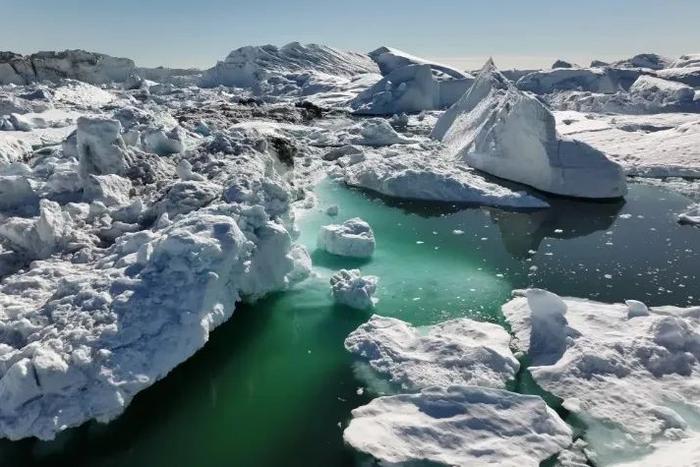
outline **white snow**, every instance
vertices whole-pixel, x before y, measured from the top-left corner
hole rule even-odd
[[[517,394],[497,389],[468,386],[454,386],[446,389],[430,388],[416,394],[404,394],[377,398],[366,405],[352,411],[353,418],[343,434],[344,440],[353,447],[391,465],[404,462],[431,461],[446,465],[465,466],[488,465],[532,467],[567,447],[571,441],[571,429],[538,397]]]
[[[359,218],[354,218],[346,221],[342,224],[335,224],[322,226],[319,232],[317,244],[318,248],[335,255],[362,258],[370,257],[373,254],[376,244],[373,230],[368,223]]]
[[[330,281],[332,295],[337,303],[348,306],[355,309],[364,310],[373,308],[378,299],[374,297],[379,279],[375,276],[362,276],[358,269],[347,270],[342,269],[331,276]]]
[[[449,156],[493,175],[529,185],[543,191],[563,195],[590,198],[610,198],[624,196],[626,192],[626,182],[620,166],[606,158],[605,154],[580,141],[562,138],[557,134],[554,116],[535,98],[519,90],[496,69],[491,60],[484,67],[470,90],[454,105],[441,116],[431,135],[445,144]]]
[[[502,308],[515,334],[515,348],[528,354],[532,376],[543,389],[563,399],[563,406],[581,418],[588,427],[584,435],[588,445],[585,452],[595,462],[605,466],[614,460],[635,459],[642,465],[653,465],[647,458],[657,449],[682,456],[683,449],[694,449],[691,443],[682,443],[683,438],[700,436],[700,426],[695,422],[700,415],[700,308],[644,307],[639,302],[631,301],[626,304],[605,304],[577,298],[562,298],[542,290],[532,289],[521,292]],[[693,462],[700,462],[696,456]]]
[[[345,340],[345,348],[366,362],[374,371],[391,382],[400,392],[414,392],[433,386],[447,387],[453,385],[473,385],[497,388],[503,388],[515,377],[520,365],[509,349],[510,336],[503,328],[495,324],[474,321],[466,318],[452,320],[430,326],[418,328],[398,319],[373,315],[370,320],[353,331]]]
[[[674,68],[693,67],[700,66],[700,54],[687,54],[682,56],[671,64],[669,68]]]

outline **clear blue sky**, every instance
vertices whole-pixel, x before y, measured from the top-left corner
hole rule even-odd
[[[479,67],[486,57],[493,56],[500,67],[548,66],[556,57],[586,64],[593,58],[607,59],[622,58],[640,52],[651,51],[674,57],[683,53],[700,52],[700,0],[483,0],[479,1],[457,0],[257,0],[253,1],[215,0],[0,0],[0,49],[26,53],[44,50],[79,48],[132,58],[140,65],[192,66],[209,67],[233,49],[245,45],[270,43],[280,45],[291,41],[316,42],[351,50],[368,51],[382,45],[393,46],[421,56],[437,59],[467,68]]]

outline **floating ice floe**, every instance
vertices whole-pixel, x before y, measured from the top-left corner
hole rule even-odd
[[[556,131],[554,115],[534,97],[519,90],[501,74],[489,60],[468,92],[439,118],[432,133],[433,137],[446,144],[448,155],[473,167],[499,177],[526,184],[543,191],[563,195],[590,198],[611,198],[624,196],[626,192],[626,181],[621,167],[607,158],[603,153],[582,142],[560,137]]]
[[[678,218],[681,223],[697,225],[700,224],[700,204],[694,204],[689,206],[687,211],[683,213],[679,214]]]
[[[533,467],[564,449],[571,443],[572,431],[541,398],[513,393],[498,389],[469,386],[454,386],[447,388],[429,388],[415,394],[405,394],[382,397],[352,411],[352,419],[343,434],[344,440],[353,447],[389,464],[426,461],[455,466],[490,465]]]
[[[374,371],[394,385],[398,392],[413,392],[433,386],[447,387],[453,385],[474,385],[503,389],[515,376],[519,368],[519,363],[509,349],[510,335],[501,327],[495,324],[474,321],[469,319],[456,319],[426,327],[418,328],[398,319],[373,315],[370,320],[353,331],[345,340],[345,348],[368,364]]]
[[[364,310],[373,308],[378,299],[374,297],[379,279],[375,276],[362,276],[358,269],[348,270],[342,269],[331,276],[330,281],[331,291],[335,301],[340,304],[344,305],[357,309]]]
[[[487,181],[472,169],[457,166],[444,160],[434,151],[422,147],[414,148],[407,147],[397,155],[374,154],[357,163],[348,165],[334,173],[347,185],[368,189],[390,197],[416,200],[435,201],[521,208],[544,208],[549,206],[545,201],[524,192],[516,192],[502,186]]]
[[[376,244],[373,230],[368,223],[359,218],[354,218],[346,221],[342,224],[337,224],[322,226],[319,232],[317,244],[318,248],[335,255],[362,258],[372,257]]]
[[[533,378],[542,388],[563,400],[563,406],[588,425],[584,437],[588,444],[585,452],[591,460],[600,465],[623,459],[634,459],[641,465],[654,465],[655,452],[675,453],[680,458],[694,451],[693,462],[700,463],[700,458],[690,439],[700,440],[700,356],[700,308],[646,307],[640,302],[630,301],[626,304],[605,304],[577,298],[562,298],[544,290],[533,289],[519,292],[512,301],[502,307],[516,337],[514,346],[527,354]]]

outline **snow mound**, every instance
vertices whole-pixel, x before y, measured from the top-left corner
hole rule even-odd
[[[377,287],[378,279],[376,276],[362,276],[359,270],[355,269],[351,270],[342,269],[331,276],[330,281],[332,295],[337,303],[357,309],[364,310],[373,308],[378,299],[373,297]]]
[[[317,241],[318,248],[335,255],[362,258],[366,258],[372,256],[376,245],[374,234],[372,229],[368,223],[359,218],[354,218],[346,221],[342,224],[336,224],[323,226],[320,230]]]
[[[396,155],[369,155],[361,162],[349,165],[341,170],[342,181],[347,185],[364,188],[390,197],[408,199],[522,208],[539,208],[548,207],[547,203],[524,192],[516,192],[502,186],[487,181],[472,169],[465,167],[458,167],[443,160],[433,151],[429,151],[422,148],[407,148]]]
[[[343,434],[344,440],[353,447],[390,464],[417,461],[428,461],[457,466],[488,465],[511,466],[538,466],[540,462],[565,449],[571,442],[571,429],[538,397],[517,394],[497,389],[468,386],[454,386],[446,389],[430,388],[416,394],[405,394],[378,398],[352,411],[353,418]]]
[[[509,349],[510,335],[501,327],[494,324],[474,321],[469,319],[456,319],[430,326],[418,328],[398,319],[373,315],[370,320],[353,331],[345,340],[345,349],[366,361],[372,369],[387,379],[401,391],[413,392],[433,386],[447,387],[453,385],[473,385],[497,388],[503,388],[515,377],[520,365]]]
[[[534,97],[519,90],[501,74],[489,60],[468,92],[439,118],[432,133],[433,138],[442,140],[451,156],[473,167],[499,177],[526,184],[543,191],[563,195],[587,198],[611,198],[624,196],[626,192],[626,182],[621,167],[608,159],[603,153],[580,141],[561,138],[556,131],[554,115]]]
[[[679,222],[686,224],[696,225],[700,225],[700,204],[694,204],[689,206],[687,211],[679,215]]]
[[[262,82],[289,75],[301,76],[305,73],[313,73],[330,76],[351,77],[366,73],[377,73],[378,69],[375,64],[367,55],[351,52],[341,51],[324,45],[312,44],[302,45],[296,41],[280,47],[272,45],[242,47],[231,52],[226,59],[204,73],[201,84],[207,88],[220,85],[236,87],[254,88],[260,86]]]
[[[670,444],[682,449],[681,439],[700,436],[700,430],[696,422],[700,414],[700,308],[645,307],[640,302],[630,301],[625,304],[607,304],[574,298],[561,298],[544,290],[531,289],[518,293],[514,299],[502,307],[515,335],[514,345],[517,349],[527,353],[531,363],[529,370],[535,380],[543,389],[563,399],[563,406],[581,418],[588,428],[584,436],[588,443],[587,454],[596,464],[605,465],[620,458],[637,458],[641,464],[654,449],[667,449]]]
[[[403,67],[411,65],[428,65],[437,79],[458,79],[473,78],[472,76],[447,65],[442,64],[417,57],[397,49],[388,47],[381,47],[368,54],[370,58],[376,62],[382,75],[386,76]]]

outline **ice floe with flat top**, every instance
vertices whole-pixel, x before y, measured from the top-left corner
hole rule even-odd
[[[448,388],[429,388],[417,393],[380,397],[352,411],[352,419],[343,434],[344,441],[357,449],[391,465],[409,462],[428,461],[448,465],[494,465],[520,467],[534,467],[571,444],[572,431],[540,397],[512,393],[499,389],[470,386],[453,386]]]
[[[354,218],[346,221],[341,224],[335,224],[322,226],[318,234],[317,243],[318,248],[334,255],[361,258],[371,257],[374,252],[376,244],[374,233],[370,225],[366,222],[359,218]]]
[[[515,335],[514,347],[527,354],[533,379],[545,390],[562,399],[564,407],[588,425],[584,437],[588,444],[585,452],[592,461],[602,465],[621,460],[637,461],[641,465],[649,465],[647,456],[656,456],[655,451],[681,456],[694,444],[683,440],[700,439],[700,328],[700,308],[648,307],[636,300],[622,304],[607,304],[576,298],[561,298],[547,291],[531,289],[519,292],[513,300],[503,306],[503,311]],[[695,448],[693,462],[700,462]]]
[[[361,310],[372,309],[378,300],[374,297],[379,279],[375,276],[362,276],[360,270],[356,269],[348,270],[342,269],[331,276],[330,281],[331,291],[334,299],[337,303]]]
[[[626,192],[626,181],[621,167],[607,158],[603,153],[582,142],[558,136],[553,114],[536,98],[519,90],[496,69],[494,63],[489,60],[468,92],[439,118],[432,133],[433,137],[442,141],[447,149],[447,156],[493,175],[529,185],[543,191],[563,195],[587,198],[611,198],[624,196]]]
[[[448,202],[520,208],[544,208],[549,206],[546,202],[525,192],[517,192],[502,186],[487,181],[473,169],[465,166],[457,166],[442,159],[436,150],[423,147],[407,147],[395,153],[368,154],[360,161],[336,170],[332,173],[349,186],[361,187],[390,197],[416,200]]]
[[[431,386],[472,385],[503,388],[514,378],[520,365],[509,349],[510,336],[503,328],[495,324],[475,321],[466,318],[451,320],[430,326],[416,327],[398,319],[373,315],[370,320],[357,328],[345,339],[345,348],[370,366],[373,371],[396,387],[398,392],[414,392]]]

